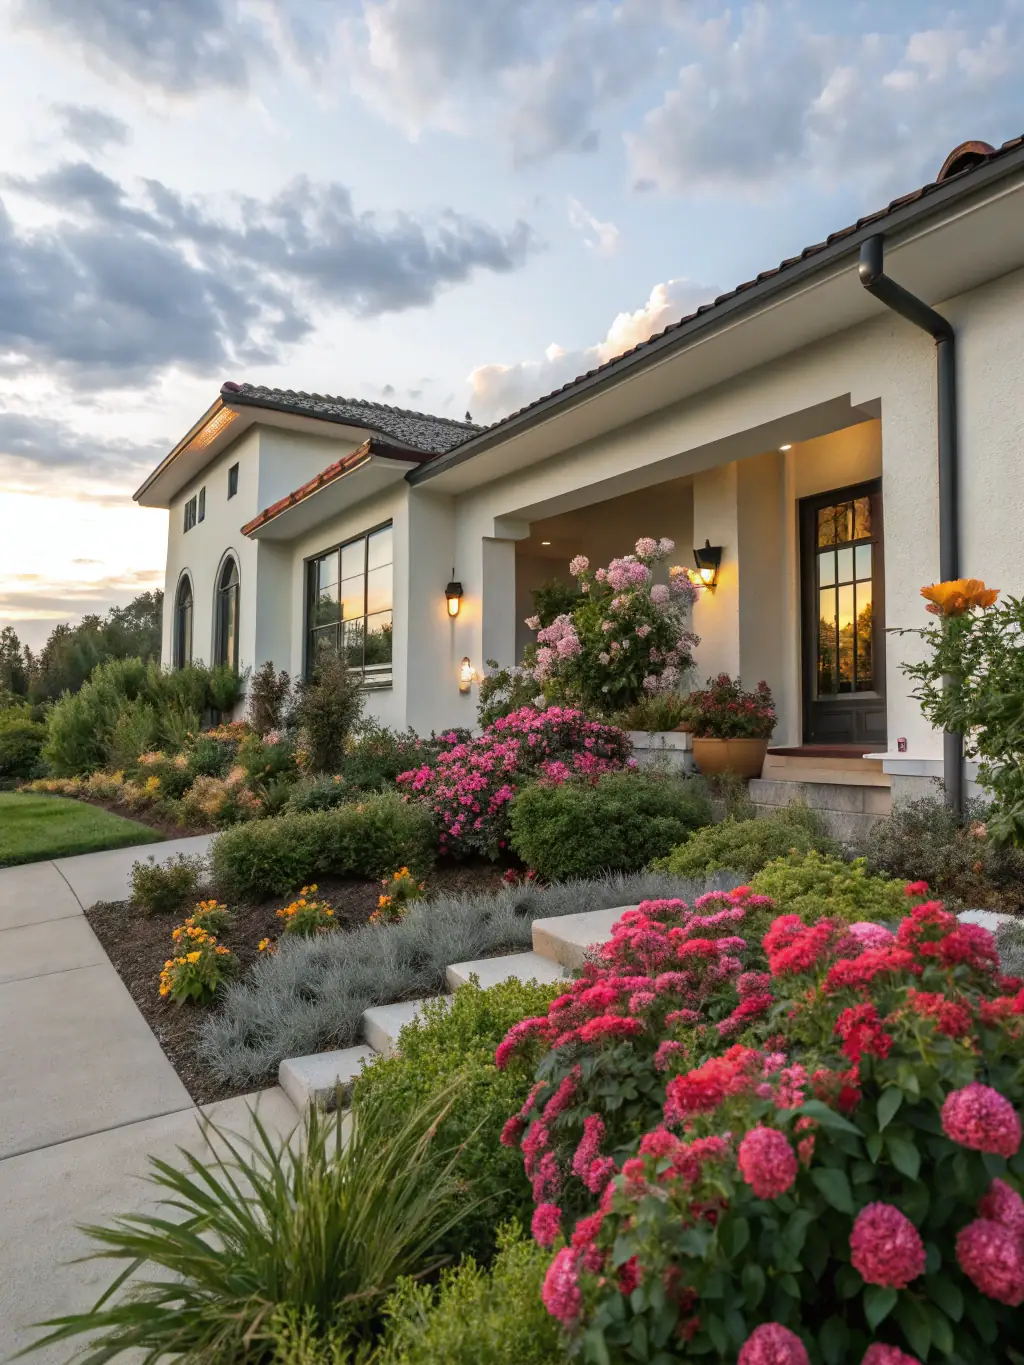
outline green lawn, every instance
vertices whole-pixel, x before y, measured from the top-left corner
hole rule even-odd
[[[151,828],[74,799],[44,795],[0,792],[0,868],[42,860],[161,841],[164,836]]]

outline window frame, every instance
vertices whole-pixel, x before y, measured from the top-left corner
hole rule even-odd
[[[183,534],[186,534],[197,525],[197,495],[195,494],[185,502],[183,512]]]
[[[228,483],[227,500],[229,500],[238,494],[239,473],[239,461],[228,468]]]
[[[363,662],[361,668],[361,687],[365,690],[381,690],[393,687],[394,669],[393,645],[394,635],[394,520],[389,518],[355,535],[347,537],[321,549],[303,559],[304,589],[303,678],[311,679],[314,653],[312,647],[313,626],[312,621],[316,596],[315,565],[328,556],[336,553],[339,557],[339,572],[338,587],[340,592],[341,576],[340,557],[343,550],[359,542],[364,542],[363,566],[363,613],[360,619],[363,624]],[[369,585],[368,555],[370,538],[383,530],[392,530],[392,556],[390,566],[392,570],[391,599],[390,613],[392,618],[392,658],[386,675],[382,672],[371,673],[368,677],[365,657],[366,623],[371,614],[367,612]]]
[[[197,516],[197,523],[204,521],[206,512],[206,488],[205,485],[198,491]]]
[[[224,554],[218,568],[214,584],[214,625],[213,656],[215,665],[228,665],[238,672],[239,668],[240,633],[240,566],[238,556],[232,549]],[[227,657],[225,636],[226,604],[229,593],[234,597],[234,630],[231,657]],[[225,587],[222,581],[230,564],[234,566],[235,582]]]
[[[172,625],[172,668],[177,671],[191,664],[194,650],[195,601],[195,591],[191,573],[187,570],[183,570],[179,578],[174,597]],[[182,591],[187,584],[189,593],[187,639],[187,655],[185,648],[186,643],[182,626],[183,605],[181,601]]]

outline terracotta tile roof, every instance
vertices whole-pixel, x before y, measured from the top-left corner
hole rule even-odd
[[[221,387],[222,397],[229,403],[251,405],[369,429],[432,455],[442,454],[476,435],[482,428],[472,423],[434,416],[364,400],[344,398],[228,382]]]
[[[612,358],[491,424],[466,435],[462,443],[470,441],[477,435],[496,431],[558,395],[568,393],[578,385],[619,365],[625,358],[641,353],[663,338],[700,316],[713,311],[761,282],[781,275],[794,266],[824,251],[835,243],[873,224],[880,224],[898,209],[927,197],[952,179],[968,179],[979,168],[1024,146],[1024,135],[1004,142],[998,150],[976,142],[962,144],[950,154],[936,180],[890,202],[886,207],[858,219],[855,223],[830,234],[824,241],[806,247],[796,256],[784,259],[778,266],[763,271],[753,279],[740,284],[626,351]]]
[[[241,528],[242,534],[249,535],[320,490],[351,472],[372,455],[377,455],[404,461],[412,465],[421,463],[430,458],[427,453],[393,445],[376,438],[370,438],[358,448],[331,464],[312,479],[265,509]]]

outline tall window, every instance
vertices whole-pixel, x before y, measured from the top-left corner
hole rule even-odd
[[[229,665],[237,670],[239,659],[239,576],[237,564],[233,557],[229,556],[224,563],[218,580],[215,619],[215,663]]]
[[[228,489],[227,496],[229,500],[236,495],[238,490],[239,472],[239,464],[237,462],[228,469]]]
[[[343,654],[350,668],[363,674],[365,686],[389,686],[392,679],[392,526],[387,526],[344,544],[307,562],[307,635],[306,672],[310,676],[323,653]]]
[[[174,668],[182,668],[192,662],[193,622],[193,593],[190,579],[187,574],[180,579],[175,601],[173,654]]]

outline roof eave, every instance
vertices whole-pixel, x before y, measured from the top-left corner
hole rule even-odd
[[[859,226],[839,234],[819,250],[753,282],[719,302],[707,305],[681,324],[630,351],[590,375],[575,380],[406,476],[410,483],[419,484],[439,476],[516,435],[534,427],[586,400],[595,390],[628,377],[663,360],[715,328],[734,321],[737,314],[754,313],[783,293],[830,269],[845,257],[856,257],[864,240],[883,232],[887,237],[904,232],[1024,168],[1024,144],[981,166],[960,173],[923,195],[895,208],[885,209],[861,221]]]

